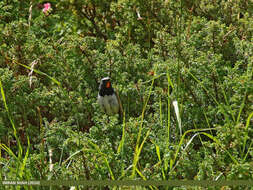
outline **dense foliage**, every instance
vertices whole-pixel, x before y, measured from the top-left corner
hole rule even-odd
[[[169,179],[206,179],[210,180],[225,179],[253,179],[253,173],[253,124],[252,120],[253,106],[253,2],[246,0],[229,1],[223,0],[216,1],[204,0],[200,1],[152,0],[148,1],[138,0],[69,0],[53,1],[4,0],[0,1],[0,65],[1,87],[0,120],[0,179],[146,179],[164,180]],[[120,123],[117,116],[108,117],[101,112],[96,102],[100,78],[110,75],[113,84],[120,96],[124,109],[124,123]],[[52,6],[49,10],[44,10],[47,2]],[[175,114],[178,107],[179,115]]]

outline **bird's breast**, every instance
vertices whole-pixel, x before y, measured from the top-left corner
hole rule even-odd
[[[99,94],[98,98],[98,102],[102,108],[106,113],[106,114],[111,115],[115,114],[119,112],[119,104],[116,96],[114,92],[112,95],[108,95],[100,96]]]

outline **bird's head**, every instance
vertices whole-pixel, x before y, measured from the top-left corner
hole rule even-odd
[[[108,88],[106,89],[111,88],[111,84],[110,79],[109,77],[104,77],[106,78],[102,78],[101,81],[100,85],[104,88]]]
[[[103,96],[104,95],[110,95],[114,93],[114,91],[112,87],[111,82],[109,77],[104,77],[106,78],[102,78],[99,86],[99,94]]]

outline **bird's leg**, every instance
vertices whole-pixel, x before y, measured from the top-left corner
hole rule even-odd
[[[116,88],[116,94],[115,92],[119,105],[119,113],[118,111],[119,117],[119,124],[122,124],[123,118],[123,107],[121,101],[119,97],[118,91]]]

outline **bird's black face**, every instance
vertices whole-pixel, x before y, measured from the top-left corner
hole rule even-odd
[[[111,86],[110,78],[108,77],[104,78],[101,80],[102,89],[103,88],[110,88]]]
[[[110,78],[108,77],[106,77],[102,79],[100,83],[99,90],[99,95],[102,96],[107,95],[111,95],[115,92],[114,91],[111,85]]]

